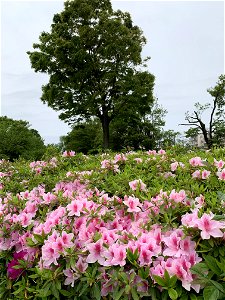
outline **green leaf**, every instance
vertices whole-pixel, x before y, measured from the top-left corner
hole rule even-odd
[[[177,277],[175,275],[171,277],[169,282],[169,286],[172,287],[174,287],[175,286],[177,281]]]
[[[156,293],[156,288],[152,287],[151,286],[150,291],[151,299],[153,300],[157,300]]]
[[[140,299],[138,295],[136,290],[133,288],[132,287],[131,292],[132,298],[135,300],[139,300]]]
[[[70,297],[71,296],[71,292],[70,292],[66,290],[61,290],[59,291],[63,296]]]
[[[168,298],[168,291],[167,290],[163,290],[161,295],[162,299],[163,300],[167,300]]]
[[[221,215],[215,215],[213,218],[213,220],[222,221],[220,220],[225,220],[225,216]]]
[[[99,287],[97,283],[96,282],[93,286],[93,294],[96,300],[100,300],[101,298],[101,292]]]
[[[36,240],[38,241],[36,242],[43,243],[44,241],[44,237],[40,235],[33,233],[33,235],[35,239]]]
[[[49,282],[45,284],[42,289],[39,290],[38,296],[41,297],[46,297],[50,295],[51,295],[51,293],[50,288],[52,284],[53,283]]]
[[[88,289],[89,285],[87,282],[86,284],[84,284],[79,294],[79,297],[83,295],[86,290]]]
[[[27,236],[26,241],[28,245],[28,246],[33,247],[31,246],[35,246],[35,242],[31,239],[33,238],[28,237]]]
[[[152,276],[154,277],[154,279],[160,286],[165,287],[166,285],[166,284],[165,280],[161,277],[157,275]]]
[[[208,266],[216,275],[220,275],[222,273],[220,268],[218,266],[217,261],[214,257],[207,255],[208,256],[204,255],[203,256],[203,257],[206,262]]]
[[[203,294],[204,300],[217,300],[219,297],[219,291],[216,287],[212,286],[206,286],[203,291]]]
[[[22,286],[14,292],[12,293],[15,295],[17,295],[24,290],[24,287]]]
[[[164,278],[166,286],[169,286],[170,282],[170,276],[167,270],[165,270],[164,274]]]
[[[190,299],[193,300],[197,300],[198,299],[196,295],[192,293],[191,295],[190,293]]]
[[[213,284],[211,285],[213,285],[220,291],[224,294],[225,294],[225,290],[221,284],[216,281],[212,280],[209,281]]]
[[[124,288],[120,290],[115,294],[114,298],[115,300],[119,300],[124,293],[125,292],[125,288]]]
[[[120,272],[119,274],[122,278],[125,283],[128,283],[129,282],[127,274],[124,272]]]
[[[51,289],[52,293],[56,299],[60,299],[59,292],[55,283],[54,281],[51,286]]]
[[[125,294],[131,293],[130,292],[131,288],[129,284],[128,283],[125,287]]]
[[[206,264],[204,263],[197,263],[197,264],[191,267],[191,270],[193,274],[196,274],[200,276],[198,277],[205,277],[204,274],[208,272],[208,268]]]
[[[178,294],[177,294],[176,290],[175,290],[172,288],[171,287],[168,291],[169,296],[172,300],[176,300],[178,298]]]

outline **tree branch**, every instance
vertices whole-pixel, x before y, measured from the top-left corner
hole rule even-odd
[[[219,96],[219,94],[217,94],[214,101],[213,109],[210,116],[209,132],[210,141],[211,139],[212,141],[212,130],[213,116],[216,109],[217,104],[217,100]]]

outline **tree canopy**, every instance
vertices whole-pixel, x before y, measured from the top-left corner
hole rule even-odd
[[[28,159],[40,159],[44,153],[45,149],[44,143],[41,137],[38,132],[34,129],[30,129],[28,121],[19,120],[15,120],[5,117],[0,117],[0,138],[1,142],[0,145],[0,159],[5,158],[11,160],[17,159],[21,157]]]
[[[146,42],[141,29],[133,24],[130,14],[119,10],[114,12],[109,0],[74,0],[64,2],[64,10],[60,13],[54,15],[53,21],[50,32],[42,32],[39,38],[39,43],[33,44],[34,51],[28,53],[32,67],[37,72],[43,72],[49,74],[49,82],[42,87],[42,101],[55,110],[60,111],[60,119],[64,120],[70,124],[81,121],[88,120],[92,117],[96,117],[100,120],[103,131],[103,143],[106,149],[109,145],[109,123],[117,117],[125,106],[129,107],[136,113],[140,115],[151,112],[151,106],[154,100],[153,96],[154,76],[144,69],[144,61],[141,56],[142,49]]]

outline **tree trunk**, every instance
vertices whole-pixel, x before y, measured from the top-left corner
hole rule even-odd
[[[209,149],[210,149],[212,145],[211,140],[208,136],[208,135],[205,124],[202,122],[200,122],[200,124],[203,135],[205,142],[208,148]]]
[[[101,121],[103,132],[103,148],[106,149],[104,150],[109,149],[109,126],[110,120],[108,115],[105,111],[101,119]]]

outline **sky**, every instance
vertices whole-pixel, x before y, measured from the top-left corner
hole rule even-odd
[[[112,1],[113,8],[129,12],[132,17],[133,23],[142,29],[144,35],[147,39],[147,43],[143,50],[143,58],[150,55],[151,59],[148,63],[148,69],[155,77],[154,95],[158,98],[158,102],[167,110],[165,130],[171,129],[181,132],[189,128],[177,124],[184,123],[185,111],[192,111],[195,102],[205,103],[210,102],[211,98],[207,92],[208,88],[215,86],[219,75],[224,73],[224,1],[137,1],[131,0],[129,1]],[[48,82],[47,74],[35,73],[31,67],[27,52],[32,50],[32,45],[37,42],[41,31],[50,31],[53,15],[63,10],[63,1],[12,1],[6,0],[1,2],[1,115],[5,115],[11,118],[27,120],[31,124],[31,128],[37,129],[46,143],[58,143],[60,136],[65,135],[72,129],[58,118],[58,113],[41,102],[41,86]]]

